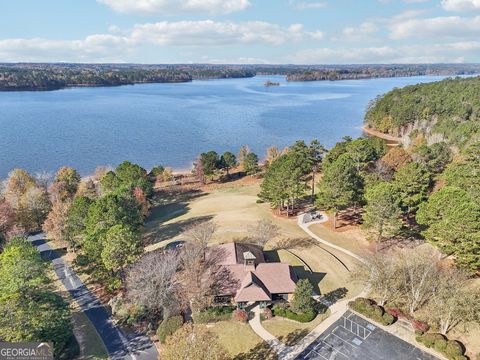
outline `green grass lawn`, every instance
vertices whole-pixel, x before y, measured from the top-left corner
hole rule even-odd
[[[291,346],[297,343],[323,321],[330,316],[330,309],[326,312],[318,315],[315,319],[308,323],[302,323],[280,317],[275,317],[272,319],[263,321],[262,324],[266,330],[275,336],[281,341],[287,345]]]
[[[248,324],[244,324],[232,321],[222,321],[209,326],[209,330],[215,333],[219,338],[220,343],[227,349],[231,356],[248,353],[253,349],[263,343],[262,339],[255,334]]]

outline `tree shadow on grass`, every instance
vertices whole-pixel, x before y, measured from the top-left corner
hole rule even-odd
[[[155,227],[158,223],[167,221],[187,213],[189,209],[189,203],[195,199],[208,195],[204,192],[196,189],[172,189],[168,190],[160,190],[156,192],[152,200],[152,206],[150,210],[150,213],[145,220],[145,224],[146,228]]]
[[[201,216],[180,221],[173,223],[161,225],[149,232],[144,236],[144,245],[146,246],[158,243],[166,240],[171,239],[179,235],[185,231],[185,229],[191,226],[209,221],[214,218],[211,216]]]
[[[276,351],[272,349],[268,343],[262,342],[257,345],[249,351],[244,353],[239,354],[233,357],[233,360],[277,360],[278,358]]]
[[[287,334],[289,335],[279,337],[279,340],[283,343],[288,346],[293,346],[295,345],[309,333],[308,329],[299,329]]]
[[[322,303],[325,305],[330,306],[341,300],[345,298],[348,292],[348,288],[342,287],[325,294],[322,298]]]

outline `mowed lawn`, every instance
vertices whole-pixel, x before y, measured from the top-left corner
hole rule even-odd
[[[261,348],[265,345],[268,347],[260,337],[254,333],[249,324],[244,324],[233,321],[222,321],[208,326],[209,330],[215,333],[218,337],[220,343],[228,350],[229,354],[233,357],[239,356],[241,354],[246,355],[253,351],[251,349]]]
[[[274,317],[273,319],[261,321],[264,328],[285,344],[291,346],[295,345],[331,314],[330,310],[328,310],[324,313],[320,314],[313,320],[307,323],[301,323],[281,317]]]

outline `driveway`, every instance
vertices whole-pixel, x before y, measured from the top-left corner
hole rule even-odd
[[[94,326],[103,341],[111,359],[140,360],[158,360],[158,353],[154,345],[146,335],[134,333],[126,334],[117,326],[113,322],[108,311],[94,294],[86,287],[75,273],[71,267],[64,262],[56,251],[52,249],[46,241],[43,233],[33,235],[29,236],[29,241],[37,248],[44,259],[52,262],[55,272],[57,276]]]

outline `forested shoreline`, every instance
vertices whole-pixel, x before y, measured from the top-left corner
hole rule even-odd
[[[427,65],[420,64],[416,65],[374,65],[334,67],[319,69],[311,69],[299,72],[288,73],[286,77],[287,81],[325,81],[348,80],[353,80],[379,78],[401,77],[422,76],[447,76],[472,75],[480,72],[480,65],[471,64],[467,65]]]
[[[36,63],[5,63],[0,65],[0,91],[39,91],[56,90],[71,87],[119,86],[146,83],[171,83],[188,82],[195,80],[241,78],[253,77],[257,75],[280,75],[285,76],[287,81],[327,81],[361,79],[434,75],[443,76],[472,75],[480,72],[480,65],[474,64],[437,64],[427,65],[423,64],[397,65],[241,65],[181,64],[150,65],[138,64],[76,64]]]
[[[103,64],[4,64],[0,64],[0,91],[41,91],[56,90],[71,87],[102,87],[151,83],[177,83],[188,82],[198,79],[216,79],[252,77],[256,74],[250,70],[234,67],[187,66],[182,65],[176,66],[123,65]]]

